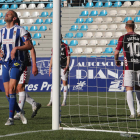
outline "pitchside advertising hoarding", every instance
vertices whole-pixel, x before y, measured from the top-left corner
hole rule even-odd
[[[113,92],[117,91],[118,92],[122,92],[124,91],[124,87],[122,86],[123,74],[123,59],[122,57],[120,58],[121,62],[121,66],[119,67],[115,66],[115,63],[114,58],[106,57],[108,58],[99,57],[95,58],[77,57],[71,57],[70,67],[69,70],[68,87],[70,92],[78,92],[76,91],[83,92]],[[50,58],[37,58],[37,64],[38,70],[39,72],[37,76],[33,76],[31,73],[29,84],[26,87],[26,91],[31,92],[49,92],[51,91],[52,81],[52,73],[50,77],[49,76],[49,70]],[[2,80],[2,70],[0,70],[0,87],[1,91],[4,91]],[[63,90],[63,86],[61,83],[61,90]]]

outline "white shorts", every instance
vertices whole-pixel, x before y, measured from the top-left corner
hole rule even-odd
[[[31,70],[31,66],[26,66],[26,68],[25,69],[20,77],[19,83],[17,84],[28,84],[30,77]]]
[[[68,72],[69,74],[68,70],[64,75],[64,71],[61,67],[61,79],[65,81],[67,81],[68,77]]]
[[[136,85],[140,86],[140,71],[126,70],[124,70],[123,73],[123,86],[134,87]]]

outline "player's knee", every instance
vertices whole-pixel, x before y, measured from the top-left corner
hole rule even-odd
[[[10,86],[9,89],[9,94],[11,94],[16,93],[16,89],[15,86]]]
[[[20,92],[25,91],[25,86],[22,85],[17,87],[17,92]]]

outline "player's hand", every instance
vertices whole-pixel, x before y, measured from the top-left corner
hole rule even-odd
[[[50,69],[49,67],[49,77],[52,71],[51,67]]]
[[[120,67],[121,66],[121,62],[122,61],[118,60],[114,63],[116,63],[116,66]]]
[[[3,51],[0,49],[0,57],[2,58],[4,55]]]
[[[64,67],[64,75],[65,75],[68,68],[67,66],[65,69]]]
[[[35,77],[38,73],[38,69],[37,66],[33,66],[32,69],[32,73]]]
[[[13,60],[15,58],[15,54],[17,49],[17,47],[14,47],[11,52],[11,59]]]

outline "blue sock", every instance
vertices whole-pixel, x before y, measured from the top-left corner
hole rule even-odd
[[[16,103],[16,93],[12,94],[9,94],[10,98],[9,105],[9,118],[13,118],[14,116],[15,109]]]
[[[9,103],[10,99],[10,98],[6,96],[6,97]]]

